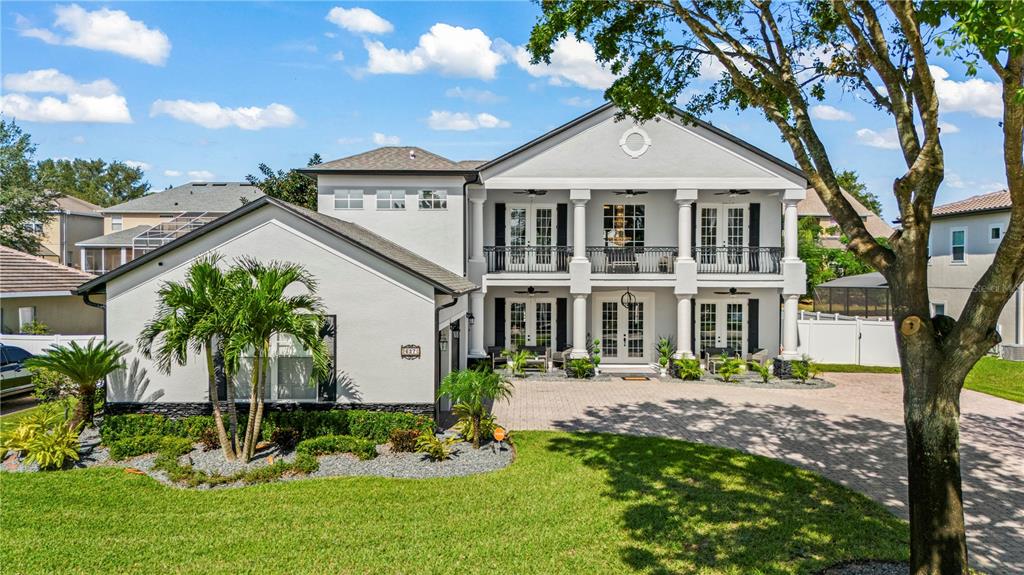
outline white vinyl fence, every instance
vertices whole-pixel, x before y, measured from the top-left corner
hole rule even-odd
[[[33,354],[38,355],[45,353],[46,349],[53,345],[65,345],[71,341],[75,341],[82,345],[86,345],[92,338],[102,342],[104,335],[61,335],[57,334],[43,335],[8,334],[0,334],[0,343],[13,346],[19,347]]]
[[[798,332],[799,336],[798,351],[811,357],[815,362],[879,366],[900,366],[893,321],[857,318],[847,318],[838,315],[802,312],[798,321]]]

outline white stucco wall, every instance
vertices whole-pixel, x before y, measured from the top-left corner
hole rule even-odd
[[[433,403],[434,369],[434,291],[432,286],[344,240],[339,239],[274,206],[264,206],[108,283],[108,339],[133,343],[155,310],[156,292],[164,280],[182,281],[190,262],[201,255],[215,250],[229,262],[236,257],[250,255],[265,261],[278,260],[302,263],[319,282],[318,292],[328,313],[338,316],[337,366],[339,377],[338,402],[371,403]],[[147,360],[140,358],[151,382],[147,392],[165,391],[159,402],[191,402],[208,400],[205,362],[197,355],[185,366],[175,366],[170,375],[161,373]],[[423,356],[415,361],[400,358],[400,345],[420,344]],[[138,355],[133,349],[129,361]],[[125,400],[114,395],[109,400]]]
[[[318,175],[318,212],[361,225],[460,275],[464,273],[464,227],[465,203],[463,193],[464,178],[459,176],[386,176]],[[406,206],[404,210],[378,210],[376,206],[376,193],[378,189],[401,189],[406,191]],[[421,189],[444,190],[448,192],[447,210],[421,210],[418,206],[418,194]],[[333,192],[335,188],[363,190],[363,209],[335,209]]]

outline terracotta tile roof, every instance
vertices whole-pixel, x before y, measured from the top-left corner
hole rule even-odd
[[[398,146],[394,147],[383,147],[340,159],[329,161],[303,170],[313,172],[335,170],[375,170],[398,171],[447,171],[472,170],[480,163],[474,162],[472,166],[464,162],[455,162],[444,157],[415,146]]]
[[[94,275],[3,246],[0,246],[0,293],[72,291],[81,284],[95,277]]]
[[[872,236],[888,238],[893,234],[894,229],[878,215],[872,212],[852,195],[843,190],[843,194],[850,202],[865,223],[865,227]],[[805,199],[800,201],[797,207],[799,216],[831,217],[819,195],[814,188],[807,188]],[[829,236],[823,235],[821,239],[824,246],[837,248],[846,247],[843,243],[839,241],[839,236]]]
[[[994,192],[973,196],[962,200],[937,206],[933,210],[933,216],[943,216],[974,212],[1007,209],[1012,207],[1011,197],[1008,190]]]

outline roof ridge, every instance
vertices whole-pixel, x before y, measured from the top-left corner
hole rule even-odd
[[[48,266],[64,271],[70,271],[86,277],[90,279],[96,276],[72,267],[50,261],[38,256],[31,254],[5,246],[0,245],[0,251],[9,253],[16,256],[35,260]]]

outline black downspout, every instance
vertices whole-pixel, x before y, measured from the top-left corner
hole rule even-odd
[[[458,302],[460,296],[453,296],[453,300],[435,309],[434,333],[435,345],[434,351],[435,359],[434,398],[434,416],[435,426],[439,425],[440,412],[439,407],[440,403],[438,395],[440,383],[441,360],[439,319],[440,311],[453,306]]]
[[[107,327],[108,323],[107,320],[106,305],[91,301],[89,298],[92,292],[83,293],[82,295],[83,302],[88,306],[102,310],[103,316],[103,338],[104,342],[108,341]],[[103,382],[103,408],[104,412],[107,401],[107,392],[109,388],[109,380],[105,375]]]

